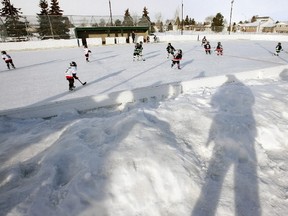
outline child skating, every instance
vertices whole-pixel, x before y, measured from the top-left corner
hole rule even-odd
[[[170,44],[172,43],[168,43],[167,48],[166,46],[167,54],[168,54],[167,57],[168,58],[171,56],[169,55],[173,56],[175,51],[177,50]]]
[[[145,59],[143,59],[143,55],[142,54],[143,48],[142,44],[143,44],[141,41],[140,43],[136,43],[133,55],[133,61],[137,60],[141,60],[145,61]]]
[[[177,50],[177,51],[174,55],[174,59],[173,57],[171,67],[172,69],[174,65],[177,64],[177,68],[180,69],[181,69],[180,66],[180,61],[182,58],[182,50],[181,49]]]
[[[211,46],[209,42],[208,40],[204,46],[205,52],[207,54],[211,54]]]
[[[78,79],[77,74],[77,66],[76,62],[72,61],[70,64],[70,65],[65,72],[65,76],[69,83],[69,91],[71,91],[75,89],[76,87],[74,85],[74,79]]]
[[[217,46],[215,50],[218,56],[219,55],[223,55],[223,47],[221,43],[222,42],[218,42]]]
[[[283,52],[283,49],[281,43],[279,42],[275,48],[275,52],[274,55],[279,56],[279,54],[282,50]]]
[[[1,51],[2,57],[2,58],[5,62],[7,66],[8,69],[10,69],[10,64],[15,70],[15,67],[12,59],[10,55],[8,55],[6,51]]]
[[[84,48],[84,53],[86,60],[86,62],[89,62],[89,55],[91,52],[92,51],[88,49],[87,45],[85,45]]]

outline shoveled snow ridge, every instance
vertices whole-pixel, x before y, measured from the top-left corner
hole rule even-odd
[[[202,78],[198,78],[193,80],[173,83],[165,84],[157,86],[150,86],[142,88],[138,88],[133,90],[122,91],[99,95],[83,97],[81,98],[66,100],[54,102],[39,106],[30,106],[22,108],[11,109],[0,112],[0,116],[4,116],[16,118],[47,118],[59,115],[64,112],[69,112],[73,111],[80,112],[84,112],[99,108],[116,106],[128,103],[143,102],[151,100],[155,100],[159,101],[164,99],[176,97],[181,94],[192,90],[204,88],[215,87],[222,85],[223,83],[227,81],[227,75],[223,75],[219,76]],[[247,71],[235,74],[238,80],[244,81],[251,79],[256,79],[277,78],[284,72],[288,70],[288,66],[284,65],[276,67],[250,71]]]

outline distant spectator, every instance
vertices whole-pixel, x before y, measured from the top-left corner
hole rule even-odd
[[[136,35],[134,31],[132,31],[132,39],[133,43],[135,43],[135,39]]]

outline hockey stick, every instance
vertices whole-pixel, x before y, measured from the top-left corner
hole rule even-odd
[[[86,85],[88,83],[86,82],[83,83],[79,78],[77,79],[82,85]]]

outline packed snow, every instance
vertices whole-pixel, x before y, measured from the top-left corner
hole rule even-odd
[[[269,216],[274,215],[285,216],[288,211],[288,140],[288,97],[288,54],[282,51],[279,57],[272,55],[278,41],[223,40],[224,56],[217,56],[214,52],[207,56],[199,41],[171,42],[175,48],[182,49],[184,54],[180,70],[171,67],[171,60],[167,58],[166,43],[144,44],[143,53],[146,61],[132,61],[133,48],[132,44],[91,47],[90,63],[86,63],[82,47],[41,50],[10,51],[17,70],[6,70],[3,62],[0,71],[0,117],[0,215],[7,216],[65,216],[93,216],[203,216],[218,215]],[[88,97],[114,94],[121,95],[122,91],[139,89],[145,97],[145,92],[159,86],[183,82],[194,83],[195,87],[174,96],[162,98],[151,98],[85,110],[85,102],[81,110],[67,108],[67,104],[73,106]],[[78,75],[81,81],[87,81],[85,87],[76,81],[76,91],[70,93],[63,73],[72,60],[78,63]],[[57,115],[38,117],[12,117],[14,113],[30,109],[30,114],[48,106],[57,107]],[[265,69],[272,72],[272,76],[255,78],[253,74]],[[212,47],[216,46],[217,41],[211,41]],[[196,87],[199,82],[205,83],[200,87]],[[284,49],[288,47],[287,42],[283,44]],[[65,108],[60,105],[67,101]]]

